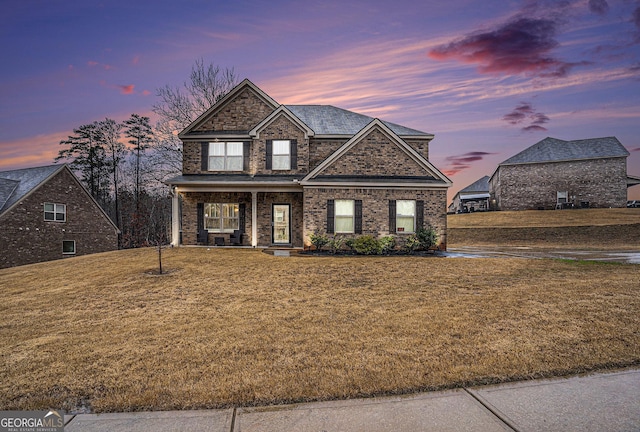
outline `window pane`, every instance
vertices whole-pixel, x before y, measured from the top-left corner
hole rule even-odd
[[[337,216],[335,218],[335,231],[338,233],[350,233],[354,232],[354,228],[353,217]]]
[[[217,218],[207,217],[209,218],[205,218],[205,229],[219,231],[220,229],[220,220],[221,219]]]
[[[225,147],[225,143],[209,143],[209,155],[212,156],[224,156],[225,152],[224,153]]]
[[[53,212],[55,207],[56,206],[52,203],[46,203],[45,202],[44,207],[45,212]]]
[[[335,215],[354,216],[354,200],[335,200]]]
[[[243,154],[243,143],[241,142],[229,142],[231,143],[227,143],[227,156],[242,156]]]
[[[402,216],[404,217],[397,217],[396,225],[397,227],[397,232],[414,232],[414,218],[412,217],[406,217]]]
[[[276,155],[272,156],[272,169],[275,170],[289,170],[290,168],[290,157],[287,155],[283,156],[279,156]]]
[[[47,220],[51,221],[55,220],[55,214],[52,212],[45,212],[44,216],[46,221]]]
[[[75,242],[73,241],[63,241],[63,253],[71,253],[71,254],[75,253]]]
[[[290,141],[288,140],[274,140],[273,143],[273,154],[276,155],[289,155],[290,151]]]
[[[397,204],[397,215],[414,216],[415,214],[415,201],[411,200],[398,200],[396,206]]]
[[[216,156],[214,156],[209,158],[209,170],[211,171],[220,170],[224,170],[224,157]]]
[[[223,217],[227,218],[230,217],[237,217],[238,211],[238,204],[223,204]]]
[[[64,213],[65,211],[65,205],[63,204],[57,204],[55,205],[56,209],[56,212],[60,212]]]
[[[223,219],[223,226],[224,230],[234,230],[239,229],[239,222],[237,218],[233,218],[229,219]]]
[[[240,155],[240,157],[235,156],[233,157],[228,157],[227,160],[227,170],[234,171],[242,171],[243,167],[243,159]]]
[[[56,213],[55,216],[56,221],[63,221],[65,220],[65,216],[64,213]]]

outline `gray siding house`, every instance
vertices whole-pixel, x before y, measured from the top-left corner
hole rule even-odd
[[[627,176],[627,159],[629,153],[616,137],[606,137],[567,141],[548,137],[499,164],[489,181],[492,208],[503,210],[551,209],[585,207],[625,207],[628,187],[637,183],[637,179]]]
[[[451,205],[449,209],[451,213],[463,213],[489,210],[489,201],[490,197],[489,188],[489,176],[484,176],[468,186],[460,190],[454,197]]]
[[[313,233],[350,236],[365,234],[376,236],[393,235],[401,241],[422,226],[431,226],[438,232],[442,248],[446,248],[446,193],[452,182],[429,162],[428,149],[434,135],[332,106],[322,105],[281,105],[248,80],[244,80],[178,135],[183,143],[183,174],[167,181],[174,193],[172,243],[188,245],[205,244],[228,245],[302,247],[310,244],[309,237]]]

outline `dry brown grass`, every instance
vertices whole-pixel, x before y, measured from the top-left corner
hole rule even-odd
[[[622,209],[597,209],[530,211],[484,212],[465,214],[449,215],[447,219],[448,225],[448,246],[452,247],[477,245],[500,246],[522,246],[544,248],[602,249],[625,249],[638,250],[640,246],[640,209],[636,208]]]
[[[88,402],[97,412],[160,409],[181,409],[277,403],[396,393],[552,375],[640,363],[640,273],[637,265],[613,265],[546,260],[496,259],[309,257],[278,258],[253,250],[223,250],[200,248],[167,249],[164,264],[172,272],[161,277],[146,273],[155,267],[156,255],[153,249],[129,250],[0,270],[0,362],[0,409],[61,407],[69,410]]]

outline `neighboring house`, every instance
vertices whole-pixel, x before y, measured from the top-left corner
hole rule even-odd
[[[491,206],[501,210],[545,209],[587,207],[624,207],[627,199],[627,187],[638,183],[639,179],[628,176],[626,160],[630,154],[615,136],[569,141],[552,138],[546,138],[501,163],[490,178]]]
[[[183,174],[167,181],[174,191],[172,244],[238,244],[256,247],[278,246],[301,247],[309,244],[310,234],[396,236],[400,242],[420,227],[432,226],[439,235],[441,249],[446,247],[446,193],[452,182],[428,161],[428,148],[433,135],[331,106],[317,105],[281,105],[248,80],[244,80],[178,135],[183,142]]]
[[[452,204],[449,208],[450,212],[457,213],[465,213],[477,211],[484,211],[489,210],[489,200],[490,196],[489,189],[489,176],[485,176],[461,190],[454,196]]]
[[[3,268],[117,249],[119,230],[66,165],[48,166],[0,172],[0,268]]]

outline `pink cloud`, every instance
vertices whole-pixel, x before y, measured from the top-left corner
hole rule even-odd
[[[448,176],[452,176],[471,167],[471,163],[483,160],[487,156],[495,153],[484,152],[480,151],[474,151],[472,152],[468,152],[461,155],[450,156],[444,159],[448,162],[448,166],[444,169],[443,168],[443,173]]]
[[[151,95],[151,92],[148,90],[143,90],[142,93],[143,96],[147,96]]]
[[[530,121],[530,125],[526,126],[521,129],[526,132],[541,131],[548,131],[542,125],[550,121],[550,118],[544,114],[536,111],[532,104],[528,102],[522,102],[509,113],[503,116],[503,120],[513,125],[519,125],[526,121]]]
[[[10,141],[4,141],[0,142],[0,170],[8,170],[52,164],[60,149],[59,142],[67,137],[67,133],[63,132],[57,132],[49,134],[33,136]]]
[[[139,63],[140,59],[140,55],[136,55],[132,60],[132,64],[135,65],[137,65]]]
[[[93,67],[98,65],[99,63],[95,61],[88,61],[87,64],[88,66]]]
[[[117,87],[120,89],[121,93],[126,95],[133,94],[134,92],[134,87],[136,87],[132,84],[128,85],[118,85]]]

